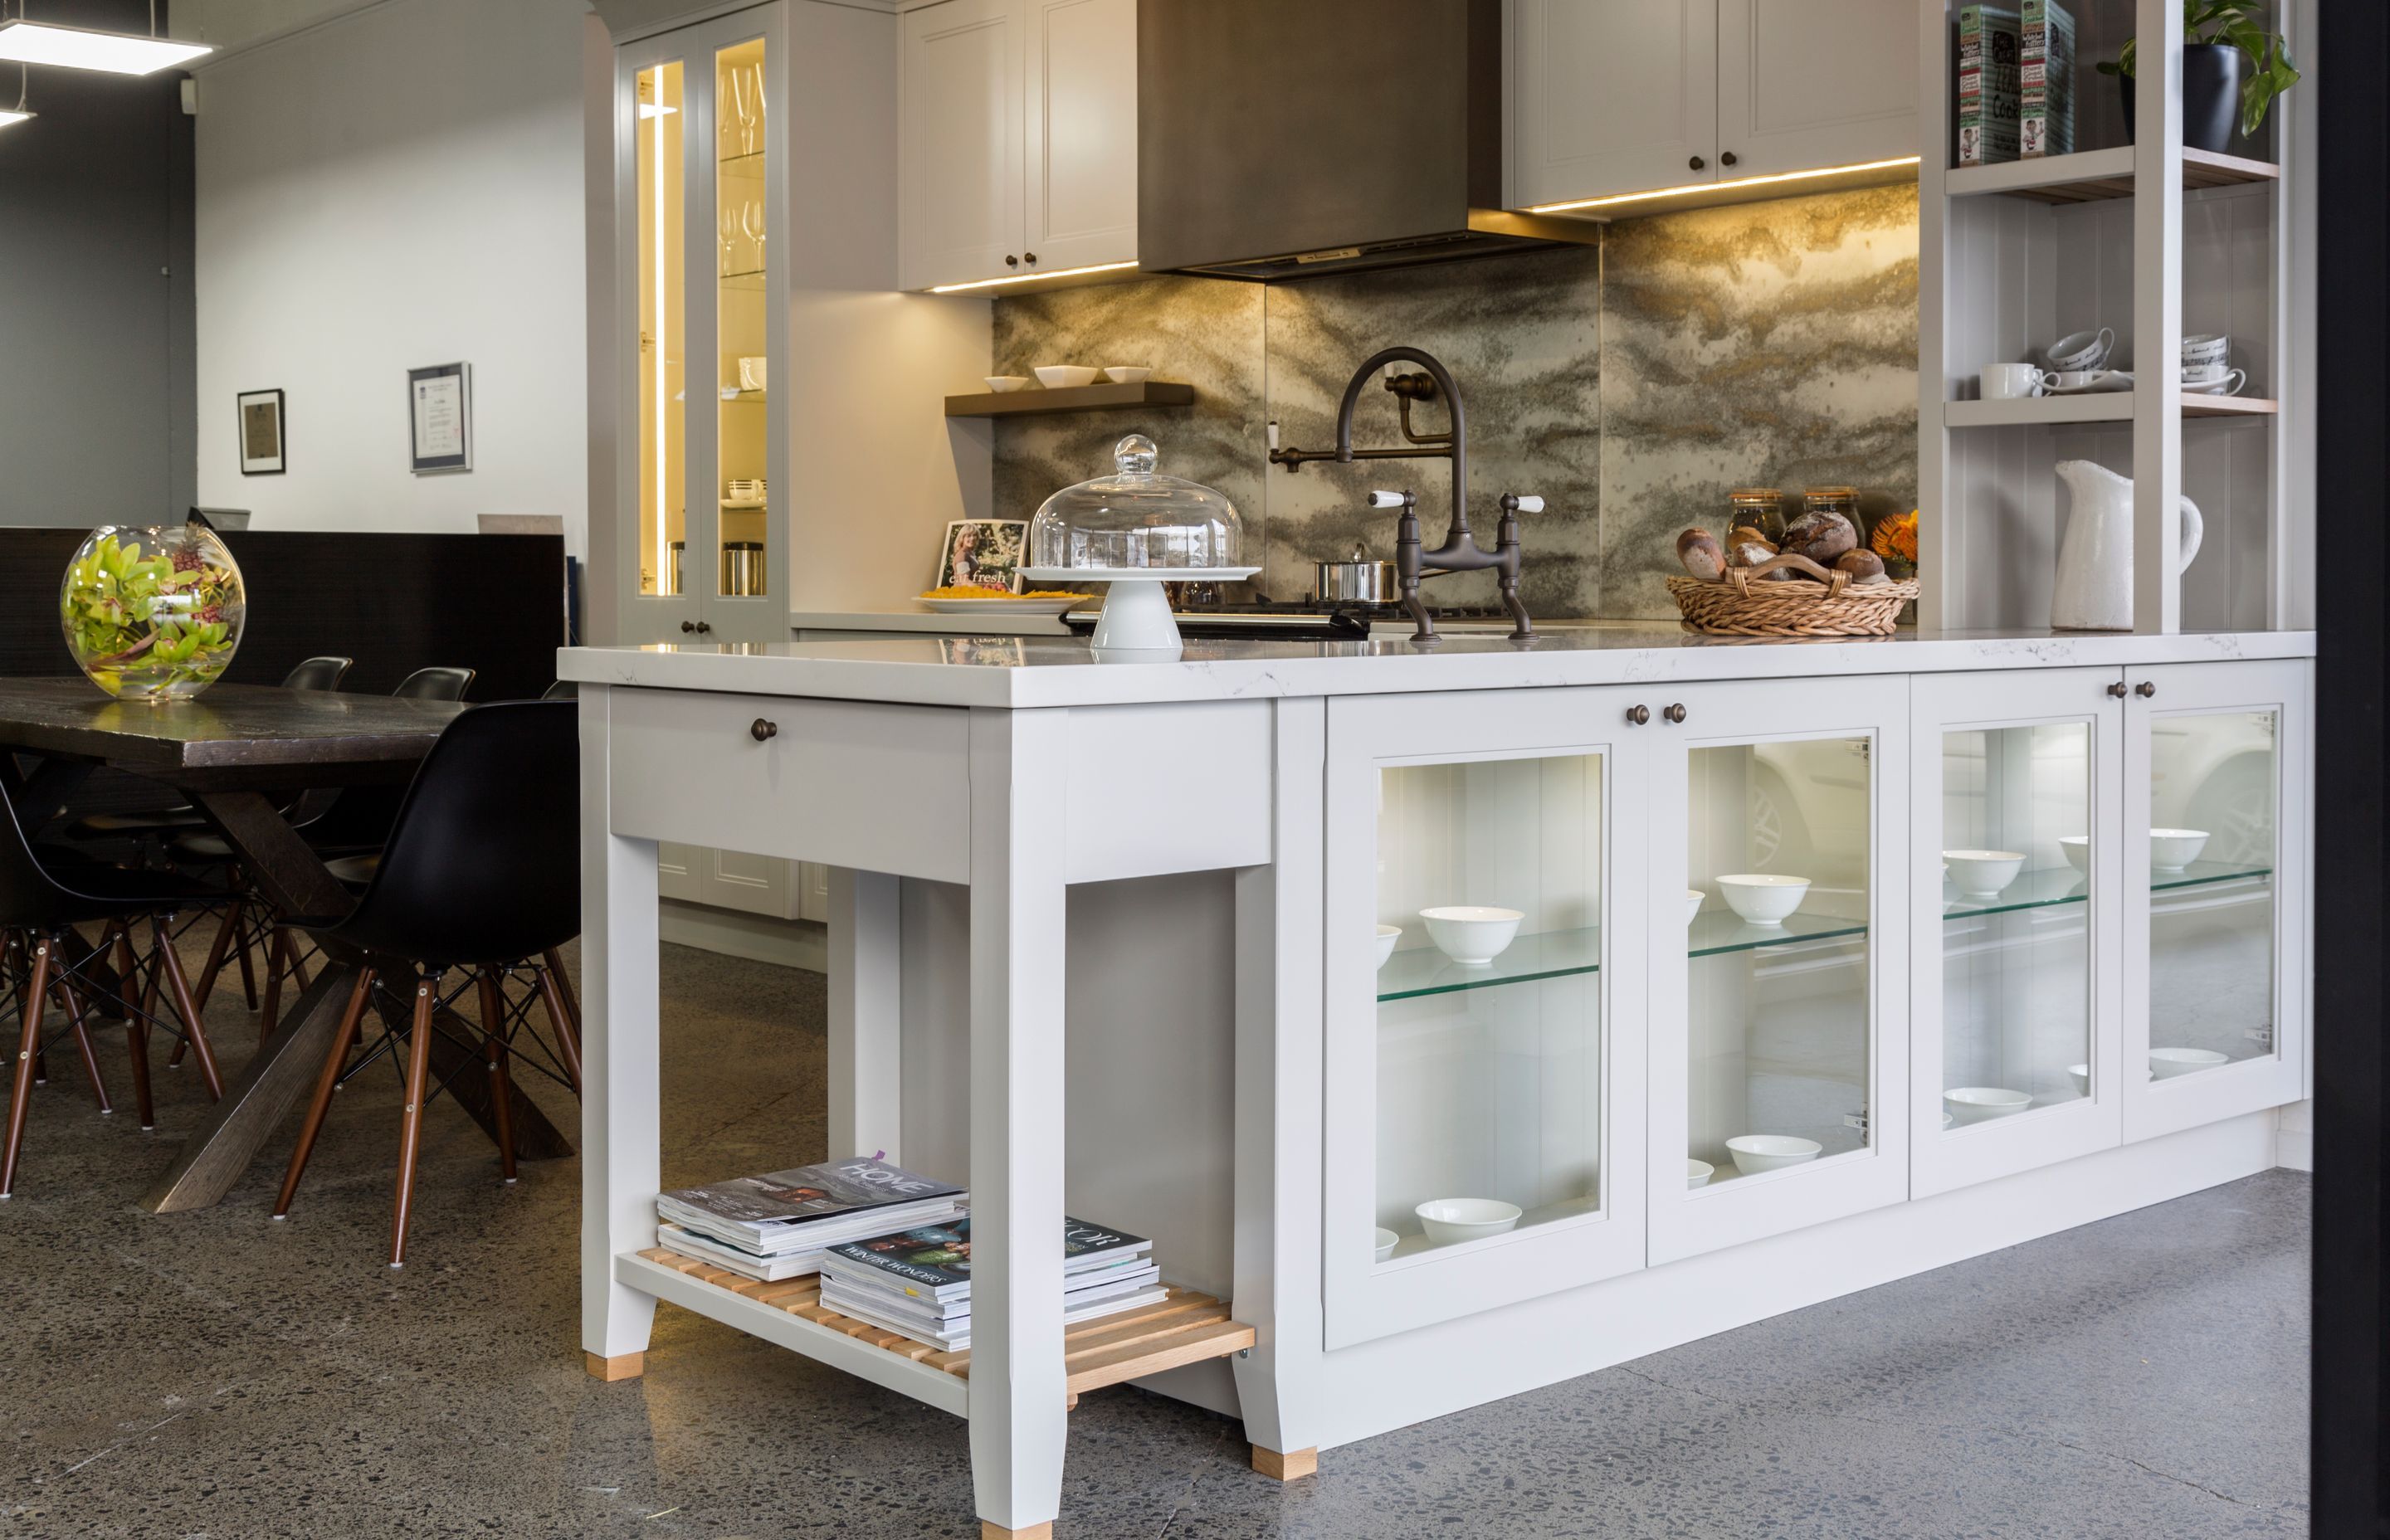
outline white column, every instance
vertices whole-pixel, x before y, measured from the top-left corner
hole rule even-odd
[[[2179,354],[2181,334],[2182,124],[2183,8],[2178,0],[2138,0],[2134,239],[2134,629],[2142,633],[2175,633],[2181,627],[2178,580],[2182,425]]]
[[[902,1070],[900,879],[893,875],[833,867],[829,872],[829,1154],[834,1160],[884,1152],[884,1159],[900,1164]]]
[[[653,1200],[660,1184],[657,851],[654,841],[619,837],[611,832],[609,765],[610,690],[585,684],[579,696],[582,755],[582,1039],[583,1213],[582,1233],[583,1342],[594,1371],[611,1379],[636,1373],[650,1335],[654,1299],[613,1281],[614,1256],[654,1245]]]
[[[1063,784],[1068,712],[973,710],[971,721],[970,1050],[970,1182],[972,1197],[972,1355],[970,1386],[970,1429],[977,1512],[986,1525],[1041,1534],[1058,1514],[1066,1427],[1061,1315],[1064,1127],[1065,807],[1055,793]]]

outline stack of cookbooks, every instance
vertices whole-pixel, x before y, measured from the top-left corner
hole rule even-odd
[[[828,1247],[887,1234],[894,1228],[948,1219],[967,1212],[968,1192],[872,1158],[861,1157],[660,1194],[656,1201],[659,1246],[750,1277],[770,1282],[817,1272]]]
[[[821,1304],[824,1308],[948,1351],[970,1346],[970,1221],[968,1216],[831,1248],[821,1263]],[[1063,1320],[1066,1327],[1166,1299],[1149,1239],[1068,1218],[1064,1219]]]

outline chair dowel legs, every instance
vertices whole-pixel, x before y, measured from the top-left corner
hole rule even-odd
[[[4,1151],[0,1149],[0,1199],[11,1194],[19,1156],[32,1085],[32,1060],[44,1015],[50,973],[51,943],[46,937],[35,937],[31,943],[30,975],[21,1010],[20,1047],[14,1069]]]
[[[70,975],[62,969],[52,982],[52,991],[69,1020],[71,1032],[86,1076],[95,1095],[99,1112],[104,1116],[111,1114],[112,1109],[87,1032],[82,996]]]
[[[289,931],[277,926],[273,931],[267,956],[259,1037],[261,1045],[270,1039],[276,1028],[290,940]]]
[[[241,930],[244,908],[243,901],[235,899],[221,915],[210,950],[194,991],[195,1003],[203,1010],[211,996],[227,956],[227,952]]]
[[[517,1180],[517,1160],[511,1123],[510,1087],[507,1063],[509,1051],[501,1033],[504,1021],[504,1005],[494,969],[482,968],[477,973],[485,1059],[492,1084],[493,1103],[503,1179],[510,1184]]]
[[[161,915],[153,921],[157,967],[164,972],[178,1016],[182,1019],[187,1041],[198,1062],[211,1100],[221,1100],[222,1084],[200,1015],[193,1001],[186,977],[173,945],[171,921]]]
[[[572,1019],[572,1007],[565,998],[563,980],[552,965],[533,969],[544,1006],[547,1013],[573,1091],[578,1096],[582,1089],[582,1072],[576,1022]],[[556,956],[552,949],[546,955],[552,960]]]
[[[275,1219],[286,1217],[325,1119],[350,1051],[355,1040],[375,978],[373,969],[361,969],[347,1002],[334,1043],[327,1058],[273,1213]]]
[[[430,1046],[436,996],[433,978],[418,976],[410,1032],[408,1066],[396,1187],[390,1266],[403,1266],[424,1100],[427,1093]]]
[[[147,1131],[155,1127],[153,1097],[148,1057],[148,1002],[145,997],[142,1008],[126,1010],[126,1030],[128,1055],[134,1075],[137,1110],[141,1128]],[[112,941],[116,968],[128,1007],[133,1004],[132,995],[141,973],[131,939],[130,921],[112,921],[109,935],[103,943],[104,946]]]

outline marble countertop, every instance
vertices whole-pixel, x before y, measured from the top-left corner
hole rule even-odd
[[[592,684],[969,707],[1027,708],[1818,675],[1926,673],[2077,666],[2097,667],[2314,656],[2313,632],[2256,632],[2152,635],[1999,631],[1899,634],[1881,638],[1767,640],[1700,635],[1670,623],[1620,622],[1555,626],[1527,646],[1496,635],[1456,634],[1431,649],[1402,640],[1325,642],[1236,640],[1189,641],[1177,661],[1101,658],[1083,639],[1031,636],[886,637],[790,643],[561,648],[559,677]]]

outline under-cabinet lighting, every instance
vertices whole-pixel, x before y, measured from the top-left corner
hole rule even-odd
[[[0,128],[4,128],[31,119],[34,114],[29,111],[15,109],[0,109]]]
[[[1667,188],[1532,206],[1526,212],[1534,213],[1554,213],[1613,206],[1626,203],[1811,180],[1919,165],[1921,157],[1911,156],[1875,161],[1687,185]]]
[[[1085,266],[1048,272],[1028,273],[1002,277],[931,287],[928,293],[944,294],[1050,279],[1078,276],[1136,268],[1139,265],[1135,260]]]
[[[0,60],[105,71],[129,75],[145,75],[181,64],[213,52],[212,46],[168,39],[88,30],[48,23],[33,23],[19,19],[0,23]]]
[[[637,105],[637,116],[641,119],[652,119],[675,114],[680,109],[675,107],[660,105],[642,102]]]

